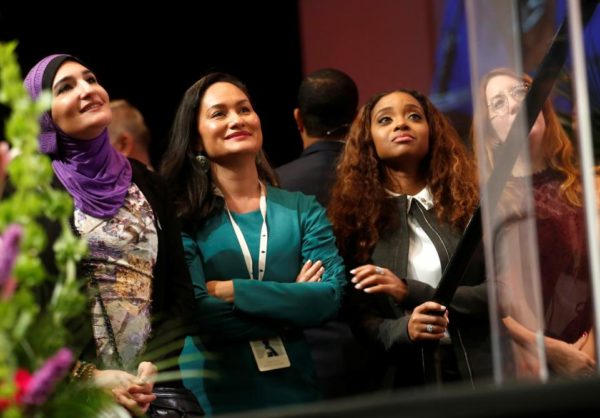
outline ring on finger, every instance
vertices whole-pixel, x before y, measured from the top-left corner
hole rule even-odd
[[[379,266],[375,266],[375,273],[381,275],[385,274],[384,273],[384,272],[383,268]]]
[[[432,333],[433,331],[433,325],[431,324],[427,324],[426,329],[426,330],[428,333]]]

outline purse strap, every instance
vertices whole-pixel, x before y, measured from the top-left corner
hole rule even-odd
[[[101,309],[109,340],[109,342],[113,348],[115,357],[120,369],[124,370],[124,365],[117,346],[116,340],[111,322],[103,299],[101,293],[99,284],[96,278],[90,273],[90,279],[92,283],[96,289],[96,298],[99,304]]]

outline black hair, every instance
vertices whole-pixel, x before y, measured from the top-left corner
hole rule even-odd
[[[310,73],[301,83],[298,95],[298,106],[303,123],[307,133],[311,136],[325,138],[340,138],[345,136],[357,112],[358,100],[358,89],[352,78],[340,70],[329,68],[325,68]]]
[[[201,101],[209,87],[218,82],[226,82],[236,86],[251,100],[247,87],[238,79],[231,74],[216,72],[204,76],[190,87],[185,93],[180,103],[170,132],[167,148],[162,161],[160,172],[167,182],[173,195],[176,214],[185,226],[193,231],[200,226],[204,220],[216,211],[223,208],[223,198],[213,193],[210,170],[206,170],[196,158],[197,153],[197,145],[201,139],[199,135],[197,122]],[[256,162],[259,178],[274,186],[278,186],[277,176],[269,164],[263,151],[257,153]]]
[[[41,86],[42,86],[42,89],[52,89],[52,84],[57,73],[62,64],[68,61],[72,62],[76,62],[84,66],[85,66],[80,59],[70,55],[58,55],[49,62],[46,67],[43,74]]]

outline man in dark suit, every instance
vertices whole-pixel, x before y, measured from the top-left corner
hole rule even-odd
[[[353,80],[344,72],[334,69],[321,69],[309,74],[301,83],[298,96],[298,108],[294,109],[294,116],[303,142],[304,150],[299,158],[277,169],[282,188],[315,196],[322,205],[326,206],[329,200],[329,192],[335,180],[335,170],[338,159],[343,150],[345,137],[357,112],[358,100],[358,90]],[[340,317],[336,320],[330,321],[318,328],[306,330],[305,335],[309,343],[320,389],[326,399],[354,395],[371,389],[372,378],[366,362],[368,356],[363,348],[358,345],[347,323]]]
[[[282,188],[294,191],[300,191],[309,195],[315,195],[322,205],[326,206],[329,199],[329,191],[335,179],[335,166],[344,146],[343,140],[357,112],[358,98],[358,91],[355,83],[348,75],[337,69],[326,68],[312,72],[301,83],[298,96],[298,106],[294,111],[294,115],[303,143],[303,151],[299,158],[278,168],[277,172],[280,178]]]

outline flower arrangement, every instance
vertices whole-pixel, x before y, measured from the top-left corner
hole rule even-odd
[[[37,152],[38,118],[50,106],[50,95],[46,92],[36,101],[31,100],[24,89],[19,67],[15,56],[16,42],[0,44],[0,102],[12,111],[6,123],[5,134],[11,145],[11,160],[6,169],[10,179],[11,196],[3,196],[5,152],[0,153],[0,245],[0,418],[34,417],[69,417],[96,416],[111,405],[111,399],[97,388],[81,383],[68,381],[76,354],[68,348],[73,331],[66,324],[76,321],[86,307],[86,297],[76,276],[76,265],[86,253],[86,243],[73,234],[69,220],[73,210],[71,198],[67,193],[51,188],[52,170],[49,158]],[[53,246],[58,273],[52,277],[46,272],[40,257],[48,244],[44,229],[40,224],[41,219],[57,223],[62,231]]]

